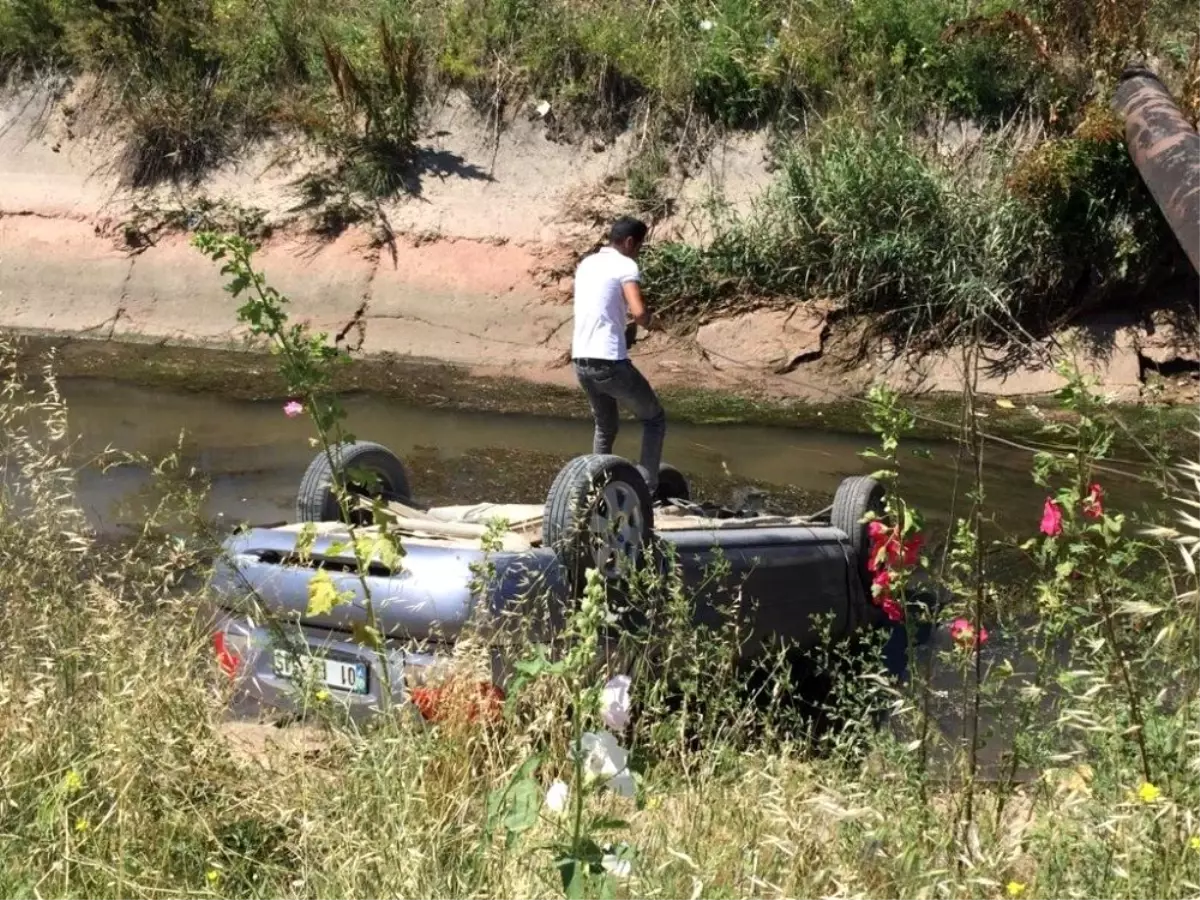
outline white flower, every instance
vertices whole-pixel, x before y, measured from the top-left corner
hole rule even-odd
[[[581,735],[580,742],[581,751],[584,755],[584,767],[586,772],[593,777],[613,777],[626,766],[627,752],[621,748],[612,734],[605,732],[586,732]]]
[[[627,769],[627,751],[620,747],[613,735],[607,732],[585,732],[580,738],[580,751],[586,776],[590,780],[601,778],[606,779],[606,786],[621,796],[633,796],[636,792],[636,785],[632,775]]]
[[[711,31],[715,26],[715,22],[705,19],[707,20],[702,20],[699,24],[700,29],[703,31]]]
[[[550,112],[551,104],[547,100],[542,100],[536,104],[535,109],[539,117],[545,117]]]
[[[626,675],[618,675],[609,680],[601,691],[601,705],[600,716],[606,727],[615,731],[623,731],[630,723],[630,694],[631,678]]]
[[[628,879],[632,873],[632,864],[629,860],[619,858],[615,853],[607,853],[602,858],[601,865],[604,870],[616,878],[621,879]]]
[[[552,782],[546,793],[545,800],[545,806],[555,814],[562,814],[566,809],[568,800],[569,790],[568,785],[561,780],[557,779]]]
[[[631,798],[636,795],[636,782],[631,772],[625,770],[610,779],[607,784],[608,789],[617,795],[622,797]]]

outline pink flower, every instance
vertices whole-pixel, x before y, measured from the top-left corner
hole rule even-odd
[[[889,528],[878,520],[872,520],[868,526],[868,535],[871,541],[869,556],[869,565],[872,571],[877,571],[885,565],[894,566],[899,563],[905,566],[915,565],[919,560],[919,553],[924,539],[919,533],[915,534],[907,541],[901,541],[898,527]]]
[[[960,647],[969,648],[982,645],[988,641],[988,633],[985,627],[980,627],[977,642],[974,628],[966,618],[957,618],[950,625],[950,636]]]
[[[284,414],[290,418],[294,418],[300,415],[304,412],[304,407],[300,402],[293,400],[285,404],[283,408]]]
[[[896,600],[890,596],[885,596],[880,605],[885,615],[890,622],[897,623],[903,620],[904,616],[902,608]]]
[[[1087,494],[1083,499],[1082,503],[1083,513],[1087,518],[1097,519],[1103,517],[1103,491],[1101,487],[1098,483],[1093,483],[1089,485]]]
[[[882,596],[889,594],[890,590],[891,574],[890,570],[882,567],[874,576],[872,580],[873,587],[877,595]]]
[[[872,520],[868,525],[868,533],[871,543],[868,562],[870,570],[875,571],[884,566],[884,561],[880,558],[883,550],[890,542],[892,532],[879,520]]]
[[[1040,529],[1043,534],[1053,537],[1062,533],[1062,511],[1056,500],[1047,497],[1044,507],[1043,516],[1040,525]]]
[[[891,582],[892,574],[888,569],[881,567],[872,578],[872,602],[877,606],[882,609],[889,621],[898,622],[903,616],[902,609],[895,600],[891,592]]]
[[[916,533],[912,537],[903,547],[903,564],[907,566],[915,566],[919,561],[920,550],[923,544],[923,537],[920,533]]]

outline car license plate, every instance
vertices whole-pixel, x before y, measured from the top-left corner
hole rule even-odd
[[[317,682],[334,689],[346,691],[357,694],[366,694],[368,690],[368,666],[363,662],[326,659],[315,657],[296,657],[286,651],[276,650],[273,657],[274,671],[277,676],[290,680],[304,680],[305,669],[311,668],[315,670],[310,677]]]

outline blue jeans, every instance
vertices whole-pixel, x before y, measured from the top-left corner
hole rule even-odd
[[[595,423],[593,452],[597,454],[611,454],[619,428],[619,406],[625,407],[641,421],[643,428],[640,464],[652,496],[656,489],[666,427],[665,413],[654,391],[645,378],[628,359],[618,361],[590,360],[574,360],[576,376],[588,397]]]

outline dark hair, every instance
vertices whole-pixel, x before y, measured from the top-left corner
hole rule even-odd
[[[611,227],[608,239],[614,244],[630,238],[634,239],[636,243],[641,244],[645,239],[648,232],[648,227],[644,222],[631,217],[625,216],[616,220]]]

